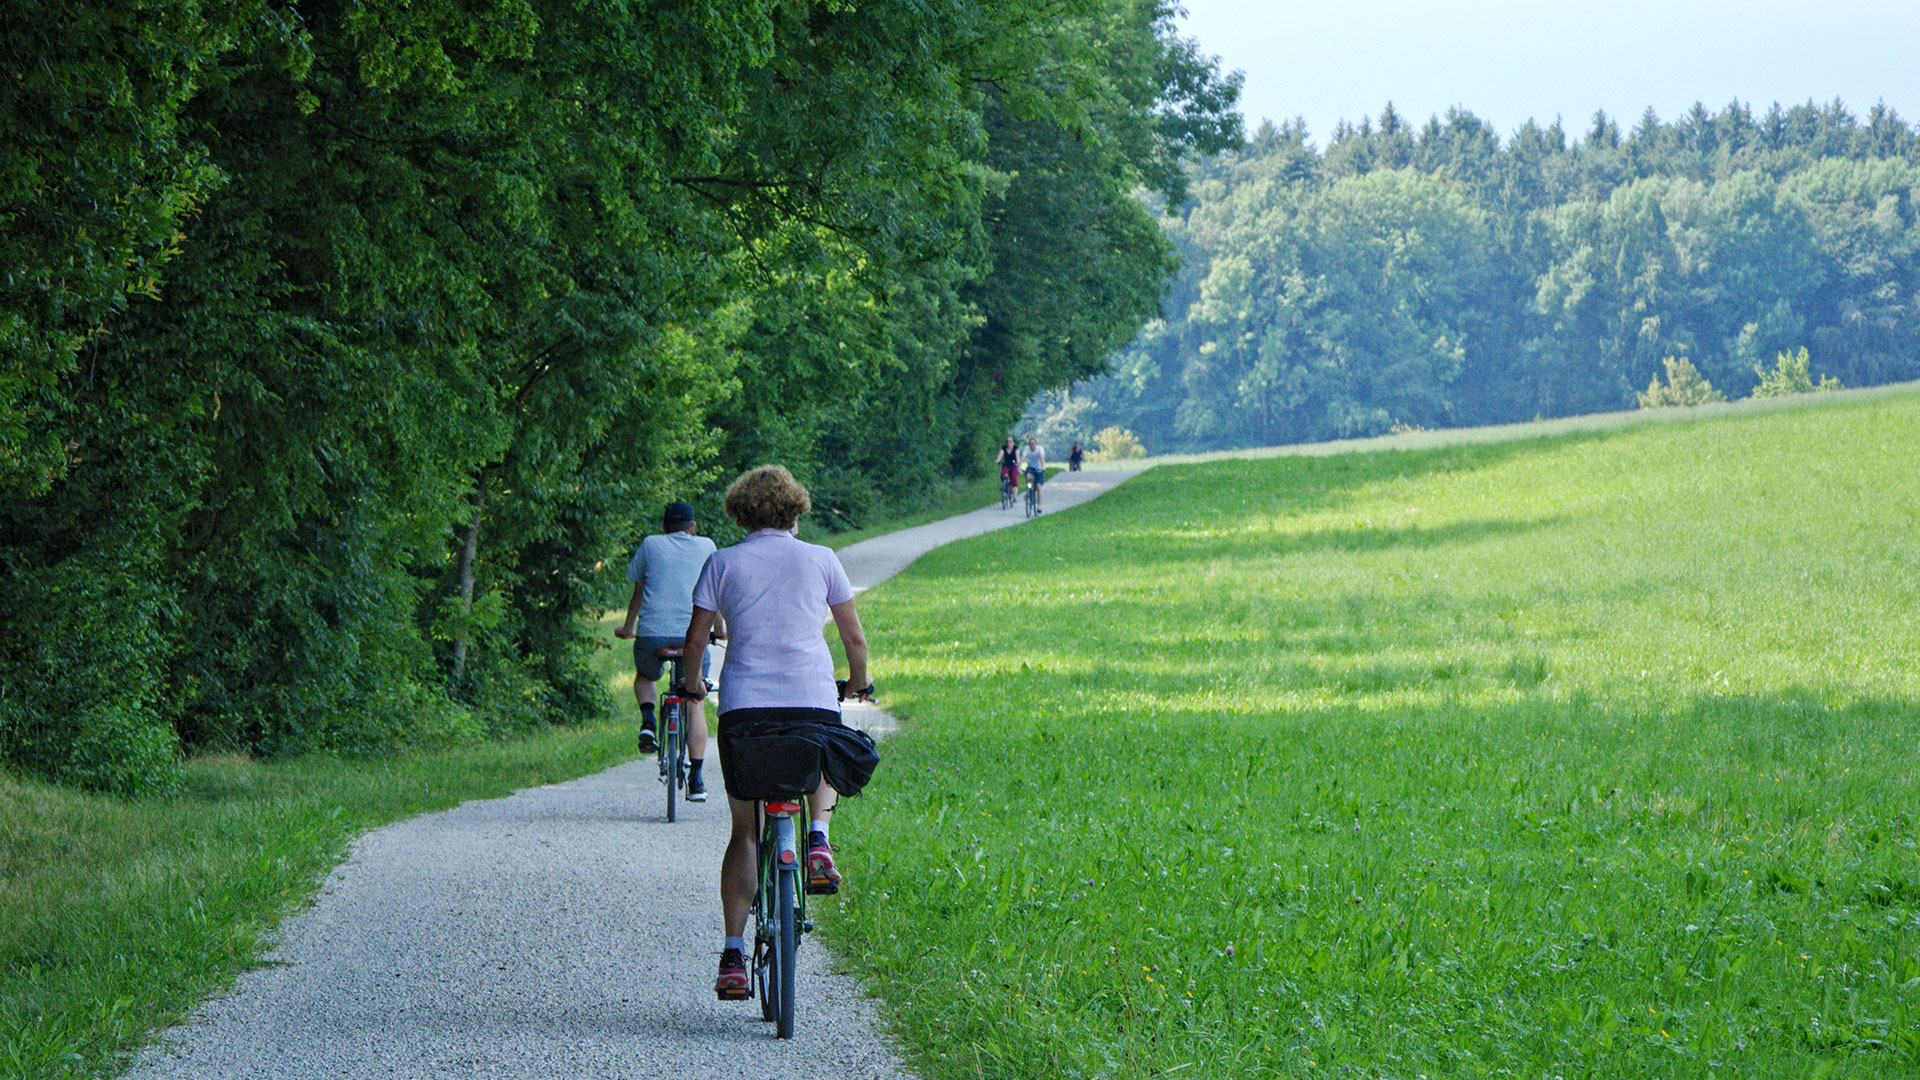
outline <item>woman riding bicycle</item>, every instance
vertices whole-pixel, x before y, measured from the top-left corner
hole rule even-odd
[[[1014,437],[1008,436],[996,459],[1001,474],[1003,490],[1016,490],[1018,485],[1020,462],[1020,454]]]
[[[825,776],[839,776],[846,794],[855,794],[872,770],[871,743],[842,724],[832,656],[820,629],[830,614],[848,659],[849,685],[871,692],[866,641],[855,609],[853,589],[835,553],[826,547],[800,542],[795,534],[799,518],[811,507],[809,494],[784,467],[763,465],[738,477],[725,493],[724,510],[749,534],[740,542],[709,557],[693,591],[693,613],[684,648],[684,670],[697,671],[716,615],[724,618],[730,639],[722,673],[726,707],[718,716],[718,739],[724,752],[730,740],[796,734],[815,740],[825,753],[822,783],[808,798],[812,819],[806,857],[808,892],[835,892],[841,880],[829,841],[829,817],[840,794]],[[722,864],[721,888],[726,936],[715,991],[722,1000],[745,999],[749,990],[744,933],[754,898],[759,803],[730,796],[731,836]],[[865,768],[853,761],[860,742],[865,742]],[[685,694],[696,700],[704,696],[704,687],[688,686]]]

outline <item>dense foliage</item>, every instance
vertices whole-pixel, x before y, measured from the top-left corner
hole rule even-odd
[[[1877,107],[1862,121],[1837,102],[1753,112],[1737,103],[1715,114],[1699,107],[1670,124],[1649,113],[1629,133],[1601,114],[1583,136],[1529,123],[1505,141],[1466,111],[1412,127],[1393,111],[1334,133],[1323,154],[1309,145],[1303,125],[1263,126],[1241,153],[1194,164],[1191,198],[1162,220],[1185,263],[1165,313],[1116,359],[1113,373],[1036,404],[1035,417],[1056,442],[1111,425],[1130,429],[1154,452],[1271,444],[1627,409],[1670,359],[1683,360],[1728,397],[1747,396],[1782,354],[1807,349],[1813,371],[1858,387],[1920,377],[1920,137],[1892,111]]]
[[[0,752],[19,767],[113,791],[166,787],[180,745],[367,752],[588,715],[606,704],[586,666],[581,614],[606,600],[633,543],[666,498],[696,496],[736,467],[780,459],[814,485],[823,518],[850,524],[886,498],[973,465],[1034,392],[1090,374],[1153,313],[1173,264],[1170,245],[1135,195],[1144,187],[1181,199],[1183,157],[1237,143],[1236,84],[1174,35],[1166,0],[984,0],[934,5],[815,0],[414,0],[402,2],[63,0],[0,16]]]

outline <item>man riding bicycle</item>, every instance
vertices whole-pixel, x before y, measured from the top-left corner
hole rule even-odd
[[[624,623],[614,631],[615,637],[634,641],[634,694],[642,716],[637,749],[646,754],[657,749],[655,730],[656,685],[666,663],[657,656],[658,649],[682,646],[693,609],[692,594],[702,568],[716,549],[712,540],[698,536],[694,510],[687,502],[673,502],[664,509],[661,534],[645,538],[631,559],[627,576],[634,584]],[[696,698],[689,703],[687,801],[704,802],[707,795],[701,773],[708,734],[702,703]],[[704,657],[700,669],[702,681],[708,673],[709,663]]]
[[[802,542],[794,535],[799,518],[810,508],[810,496],[784,467],[763,465],[736,478],[725,495],[726,512],[748,533],[742,541],[710,557],[692,593],[693,617],[686,629],[685,664],[704,657],[708,628],[724,617],[732,635],[723,671],[726,709],[719,715],[718,738],[729,749],[735,740],[787,734],[817,742],[823,755],[822,780],[808,798],[812,819],[805,856],[807,892],[834,893],[842,882],[829,841],[829,817],[841,793],[825,776],[839,776],[846,794],[856,794],[871,772],[873,758],[851,769],[851,743],[865,738],[842,724],[833,660],[820,627],[831,616],[848,659],[849,685],[871,692],[865,640],[846,573],[832,549]],[[745,999],[749,993],[745,926],[754,901],[759,802],[729,796],[732,832],[720,872],[725,936],[715,989],[720,1000]],[[688,686],[686,696],[699,700],[704,686]],[[859,752],[872,755],[870,740]]]
[[[1046,457],[1044,449],[1038,445],[1035,436],[1030,435],[1021,454],[1021,462],[1034,495],[1035,512],[1041,512],[1040,503],[1040,495],[1045,478],[1045,465]]]

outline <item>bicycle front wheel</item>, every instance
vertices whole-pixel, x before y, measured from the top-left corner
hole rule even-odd
[[[771,951],[766,940],[757,938],[756,944],[758,949],[753,966],[754,991],[760,999],[761,1003],[763,1021],[772,1022],[777,1018],[777,998],[776,983],[770,976],[770,963]]]
[[[754,993],[761,999],[762,1020],[770,1022],[776,1021],[779,1007],[779,972],[777,964],[777,916],[775,879],[780,877],[776,868],[779,844],[778,823],[768,819],[763,825],[759,845],[756,892],[752,909],[754,928],[752,975]]]

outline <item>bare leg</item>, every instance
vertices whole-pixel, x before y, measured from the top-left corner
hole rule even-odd
[[[657,693],[655,680],[647,679],[637,674],[633,685],[637,704],[644,706],[657,704]]]
[[[812,814],[816,817],[825,817],[831,813],[837,803],[838,793],[823,779],[817,788],[809,798],[809,803]]]
[[[704,701],[689,702],[688,746],[689,756],[692,761],[702,761],[705,757],[708,739],[708,730],[705,717]]]
[[[728,798],[731,815],[731,833],[721,869],[721,893],[726,937],[743,937],[756,890],[756,858],[758,826],[758,804],[753,801]]]

